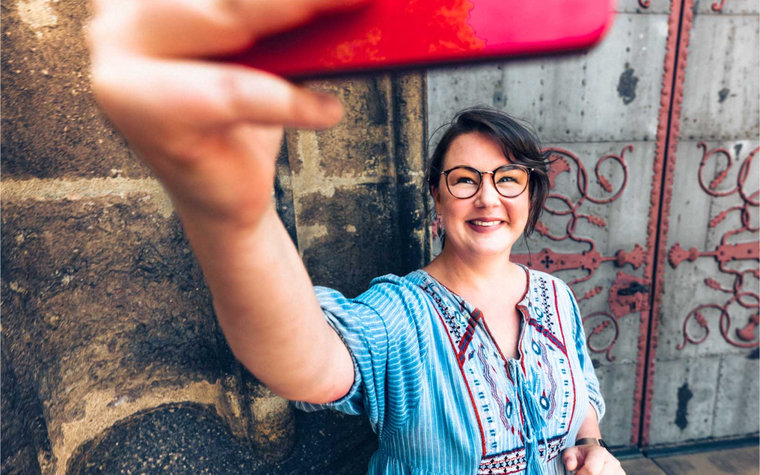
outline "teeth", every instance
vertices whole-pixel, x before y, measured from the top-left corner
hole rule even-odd
[[[472,223],[479,226],[484,226],[488,227],[497,225],[501,222],[499,221],[488,221],[472,220]]]

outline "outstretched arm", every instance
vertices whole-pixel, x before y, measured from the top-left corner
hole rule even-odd
[[[211,290],[220,325],[236,357],[271,390],[287,398],[319,403],[337,399],[348,391],[353,381],[353,365],[348,351],[322,315],[305,268],[274,209],[272,194],[276,158],[285,126],[321,129],[339,122],[343,108],[335,98],[299,88],[278,77],[250,68],[206,60],[213,56],[229,54],[248,47],[261,36],[299,25],[323,10],[352,7],[358,0],[96,0],[94,16],[88,31],[92,65],[92,84],[98,103],[168,190]]]

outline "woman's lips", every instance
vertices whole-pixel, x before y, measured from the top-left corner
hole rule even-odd
[[[470,227],[477,231],[489,231],[494,229],[505,222],[501,220],[487,219],[475,219],[467,221],[467,222]]]

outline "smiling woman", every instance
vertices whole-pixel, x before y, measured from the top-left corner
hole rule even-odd
[[[101,106],[153,170],[168,190],[214,297],[216,316],[234,355],[269,389],[308,410],[328,408],[367,416],[378,436],[380,448],[371,459],[369,473],[414,474],[512,473],[553,474],[579,469],[579,473],[620,473],[619,464],[600,444],[574,445],[578,438],[597,440],[604,404],[586,348],[580,315],[573,295],[562,281],[510,262],[511,248],[520,235],[533,230],[548,189],[546,158],[532,133],[509,116],[490,109],[472,109],[459,114],[434,153],[429,185],[448,237],[442,253],[426,267],[404,276],[388,275],[375,279],[366,292],[350,300],[334,290],[314,287],[272,203],[274,166],[282,138],[282,127],[327,128],[339,121],[343,110],[337,99],[304,89],[262,71],[206,59],[249,45],[251,39],[300,24],[315,13],[356,3],[337,0],[250,0],[202,3],[178,1],[126,2],[101,0],[91,28],[93,87]]]

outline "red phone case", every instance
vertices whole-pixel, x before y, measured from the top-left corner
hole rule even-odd
[[[453,63],[582,50],[598,42],[612,21],[614,0],[375,0],[368,4],[351,11],[321,17],[302,28],[265,38],[248,51],[235,57],[233,61],[293,78],[381,69]]]

